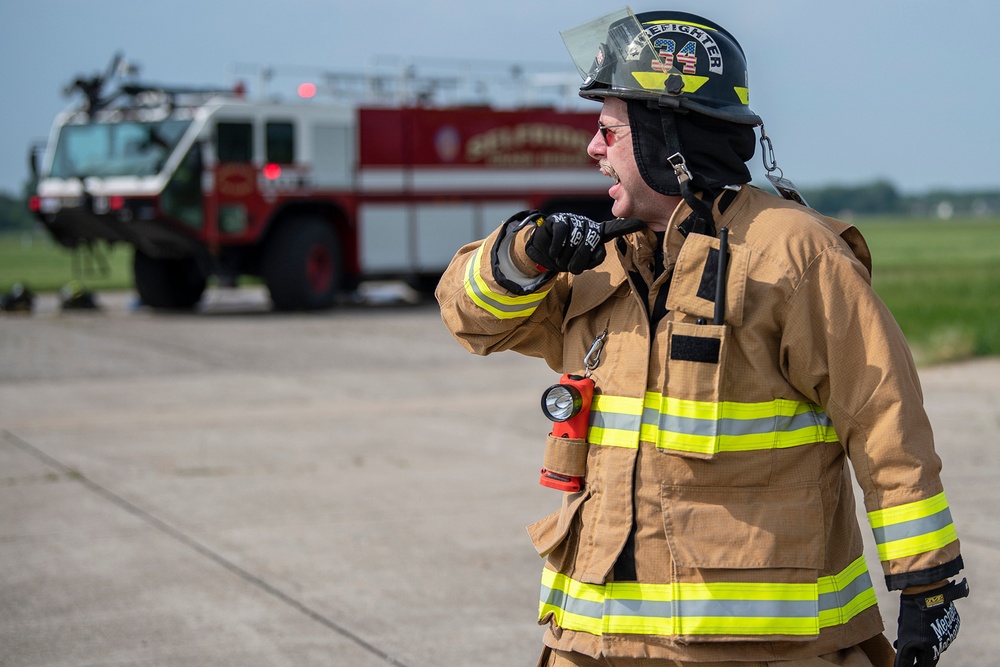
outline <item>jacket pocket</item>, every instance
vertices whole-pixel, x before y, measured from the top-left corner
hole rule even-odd
[[[720,263],[719,239],[693,234],[687,238],[679,254],[670,283],[666,306],[670,313],[658,336],[656,354],[661,355],[661,388],[659,394],[647,395],[646,404],[648,439],[654,441],[660,451],[685,457],[709,459],[721,452],[724,419],[721,389],[732,328],[742,325],[750,252],[740,245],[730,245],[725,280],[725,302],[723,322],[713,324]]]
[[[675,311],[712,321],[715,311],[715,303],[719,264],[719,239],[703,235],[693,234],[686,239],[678,257],[666,302],[666,308],[670,311]],[[725,285],[724,322],[732,326],[739,326],[743,323],[750,252],[744,245],[729,245]]]
[[[663,485],[661,492],[664,527],[672,558],[679,567],[694,570],[800,569],[814,571],[806,577],[814,582],[826,560],[823,507],[819,486],[814,484],[775,487],[702,487]]]
[[[720,397],[720,388],[727,350],[728,331],[726,325],[701,325],[670,320],[666,324],[665,378],[661,394],[647,394],[645,405],[646,432],[643,438],[654,442],[660,451],[695,458],[712,458],[719,452],[722,433],[723,407]]]
[[[575,518],[579,513],[583,504],[590,495],[589,489],[585,489],[577,493],[563,493],[563,504],[560,509],[539,521],[527,526],[527,532],[538,554],[543,557],[548,555],[558,547],[568,536]]]

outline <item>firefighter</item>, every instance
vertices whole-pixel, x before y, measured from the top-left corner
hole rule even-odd
[[[941,468],[908,346],[893,318],[871,289],[871,257],[858,229],[809,209],[788,180],[772,173],[779,197],[752,186],[746,162],[755,154],[757,115],[749,108],[745,56],[730,32],[702,17],[667,10],[632,14],[628,9],[562,33],[584,79],[580,95],[602,103],[599,126],[587,150],[609,178],[615,220],[601,223],[571,214],[516,213],[482,241],[460,248],[436,290],[445,324],[465,349],[483,355],[506,350],[543,358],[554,371],[588,386],[589,414],[584,436],[556,427],[546,442],[543,476],[567,481],[560,510],[527,528],[536,549],[544,559],[538,622],[547,626],[540,665],[689,665],[886,666],[894,664],[863,552],[848,460],[857,476],[888,589],[901,591],[895,664],[933,666],[959,631],[955,601],[968,593],[958,541],[939,473]],[[580,402],[555,398],[550,405],[572,408]]]

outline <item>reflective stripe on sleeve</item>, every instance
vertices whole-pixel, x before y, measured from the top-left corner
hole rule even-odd
[[[595,635],[610,634],[764,636],[782,635],[807,636],[817,635],[820,629],[844,624],[876,603],[874,588],[862,556],[838,575],[820,577],[816,584],[759,583],[678,583],[671,584],[611,583],[603,585],[585,584],[548,569],[543,570],[540,604],[540,618],[551,612],[559,627]]]
[[[547,294],[548,290],[538,292],[523,296],[511,296],[494,292],[480,274],[479,268],[484,250],[482,245],[470,259],[467,265],[464,283],[465,291],[475,304],[491,313],[499,319],[510,319],[530,316]]]
[[[837,434],[828,416],[817,405],[784,399],[755,403],[721,402],[717,403],[677,399],[647,391],[643,400],[598,394],[594,398],[588,439],[592,444],[636,448],[640,440],[655,443],[658,448],[710,455],[721,452],[750,451],[792,447],[822,442],[838,442]]]
[[[922,554],[941,548],[957,540],[957,535],[944,492],[928,499],[875,511],[868,513],[869,522],[873,531],[878,548],[880,560],[885,561]]]

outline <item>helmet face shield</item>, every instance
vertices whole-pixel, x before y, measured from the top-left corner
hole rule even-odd
[[[599,89],[611,87],[616,81],[616,73],[621,64],[638,60],[644,50],[651,58],[660,59],[649,42],[642,25],[628,7],[561,32],[564,43],[584,82],[580,90],[591,88]]]
[[[656,102],[662,107],[683,111],[687,110],[736,123],[756,125],[762,122],[749,107],[746,61],[742,49],[730,33],[716,24],[696,15],[679,12],[658,11],[635,14],[626,8],[562,32],[562,38],[583,80],[579,94],[586,98],[599,100],[607,96]]]

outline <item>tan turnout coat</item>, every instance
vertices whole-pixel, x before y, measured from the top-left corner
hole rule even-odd
[[[539,609],[547,646],[586,654],[661,658],[688,661],[792,659],[818,655],[860,643],[882,631],[871,578],[865,565],[848,460],[853,464],[890,587],[895,588],[941,580],[962,568],[958,543],[939,477],[940,467],[913,362],[900,329],[870,286],[871,256],[856,228],[746,185],[723,213],[715,209],[716,229],[729,228],[729,245],[724,324],[712,324],[719,238],[696,234],[683,237],[676,227],[691,211],[684,203],[675,212],[664,245],[665,270],[643,299],[633,280],[651,281],[654,235],[644,231],[607,244],[607,260],[581,275],[560,274],[530,293],[503,287],[492,255],[511,226],[503,225],[485,240],[460,249],[436,291],[445,324],[467,350],[483,355],[507,349],[543,359],[557,373],[584,374],[584,357],[598,335],[608,330],[600,364],[591,375],[596,385],[587,442],[548,438],[545,467],[586,477],[583,491],[564,494],[561,508],[528,528],[537,551],[546,558]],[[525,229],[512,238],[511,261],[526,275],[534,265],[524,253]],[[634,579],[615,581],[615,564],[626,549],[634,554]],[[648,313],[660,297],[666,313],[652,332]]]

